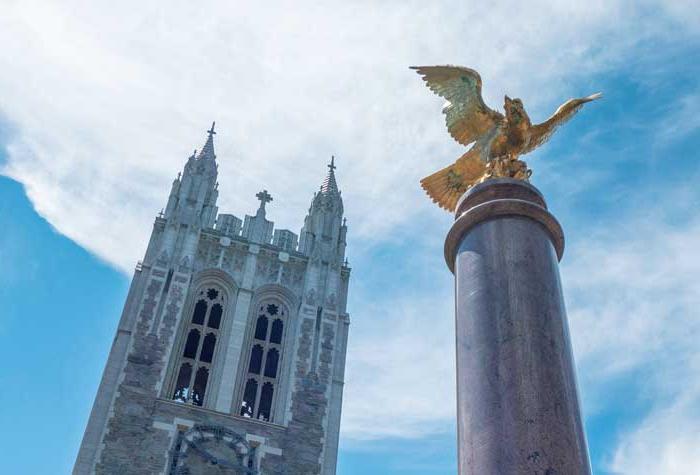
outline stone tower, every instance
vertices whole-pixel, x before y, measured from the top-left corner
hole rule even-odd
[[[182,173],[174,180],[165,210],[156,218],[143,262],[138,262],[74,468],[74,474],[335,474],[349,318],[346,306],[350,269],[345,260],[346,232],[341,195],[337,185],[333,159],[319,191],[315,193],[300,235],[275,227],[265,214],[272,198],[266,190],[255,195],[261,202],[255,214],[242,220],[231,214],[217,214],[218,177],[213,124],[203,149],[189,157]]]

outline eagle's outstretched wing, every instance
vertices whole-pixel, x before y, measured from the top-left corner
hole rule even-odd
[[[456,141],[465,146],[475,141],[498,125],[503,119],[503,115],[487,107],[481,96],[481,78],[477,72],[469,68],[446,65],[444,66],[412,66],[411,68],[418,72],[431,90],[448,101],[442,111],[446,116],[446,124],[449,132]]]
[[[443,208],[449,211],[453,212],[459,199],[467,189],[477,183],[480,178],[482,178],[486,170],[486,164],[481,157],[481,151],[479,145],[477,144],[460,157],[456,162],[421,180],[421,185],[434,202]]]
[[[544,122],[530,127],[531,135],[530,140],[527,146],[522,152],[524,154],[533,150],[549,140],[558,127],[570,120],[581,108],[586,103],[602,97],[602,93],[597,93],[586,97],[580,98],[570,99],[559,107],[551,117]]]

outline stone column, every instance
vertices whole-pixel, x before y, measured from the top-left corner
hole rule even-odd
[[[459,475],[500,474],[587,475],[591,473],[581,415],[567,321],[558,269],[564,246],[563,232],[538,190],[526,182],[510,179],[494,179],[475,186],[463,196],[457,206],[456,219],[446,238],[445,255],[448,266],[456,277],[456,336]]]

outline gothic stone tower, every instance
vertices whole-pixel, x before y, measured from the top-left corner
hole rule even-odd
[[[256,194],[261,203],[254,216],[246,216],[244,221],[231,214],[217,214],[217,168],[212,127],[202,151],[189,157],[181,175],[174,180],[166,208],[156,219],[145,257],[137,266],[74,468],[74,474],[335,474],[349,318],[346,305],[350,269],[344,259],[347,229],[343,217],[343,203],[335,178],[333,161],[319,191],[314,196],[299,239],[291,230],[273,230],[273,222],[266,219],[266,205],[273,200],[266,190]]]

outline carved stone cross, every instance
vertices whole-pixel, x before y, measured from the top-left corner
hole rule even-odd
[[[261,201],[261,208],[265,210],[265,205],[273,200],[272,196],[266,191],[268,190],[264,190],[262,191],[257,193],[256,195],[257,199]]]

